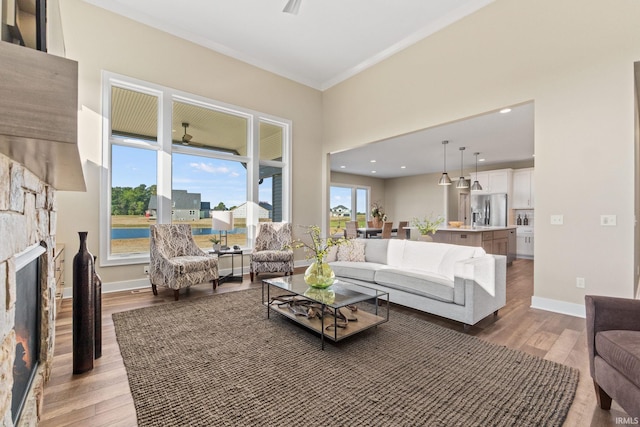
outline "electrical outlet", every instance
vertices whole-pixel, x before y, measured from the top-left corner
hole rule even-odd
[[[150,266],[146,265],[143,267],[143,271],[145,275],[149,275],[149,267]]]
[[[600,218],[600,225],[603,226],[616,226],[616,219],[617,221],[616,215],[601,215]]]
[[[577,277],[576,280],[576,287],[579,288],[584,289],[585,287],[585,279],[581,277]]]
[[[559,215],[557,214],[555,215],[551,215],[550,219],[551,225],[563,225],[563,215]]]

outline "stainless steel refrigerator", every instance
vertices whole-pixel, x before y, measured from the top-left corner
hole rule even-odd
[[[479,226],[507,226],[507,194],[493,194],[481,195],[471,193],[471,212],[472,224]]]

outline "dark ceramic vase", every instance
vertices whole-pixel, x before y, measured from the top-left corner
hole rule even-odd
[[[94,282],[93,278],[94,272],[93,255],[88,251],[86,241],[88,232],[79,232],[80,244],[79,250],[73,260],[73,374],[79,374],[93,369],[94,351],[95,321]]]
[[[97,260],[97,256],[93,256],[94,266],[94,272],[93,276],[94,286],[94,310],[95,324],[94,339],[95,343],[94,350],[94,358],[97,359],[101,357],[102,349],[102,333],[101,314],[101,304],[102,282],[100,276],[95,272],[95,268]]]

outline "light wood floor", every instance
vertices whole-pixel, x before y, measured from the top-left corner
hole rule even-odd
[[[80,375],[72,376],[72,334],[71,301],[65,300],[56,323],[56,345],[51,379],[45,387],[43,416],[39,426],[45,427],[52,426],[136,426],[135,411],[127,380],[126,372],[120,354],[111,317],[112,313],[174,301],[172,291],[160,289],[158,297],[154,297],[150,289],[103,294],[103,356],[95,361],[93,371]],[[501,311],[496,321],[491,316],[472,328],[470,334],[492,342],[571,366],[580,370],[581,377],[576,396],[565,425],[578,427],[589,426],[616,426],[616,417],[628,416],[615,402],[610,412],[600,410],[596,405],[592,382],[590,378],[586,345],[585,320],[529,308],[533,287],[533,262],[528,260],[517,260],[508,268],[507,305]],[[210,286],[204,285],[192,288],[188,294],[181,291],[180,300],[260,286],[259,283],[251,284],[246,276],[243,283],[224,283],[214,292]],[[461,330],[461,324],[394,305],[393,308],[452,329]]]

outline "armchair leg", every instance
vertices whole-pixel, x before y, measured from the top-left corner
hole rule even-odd
[[[497,318],[499,310],[496,310],[496,312],[495,310],[493,314],[495,318],[496,316]]]
[[[177,301],[179,300],[179,290],[175,289],[177,290],[174,290],[174,300]]]
[[[250,272],[250,281],[253,282],[254,280],[254,272]]]
[[[612,398],[594,381],[594,386],[598,405],[601,409],[606,410],[610,410],[612,401]]]
[[[218,279],[214,279],[213,281],[212,279],[213,290],[217,290],[216,289],[218,285]]]
[[[158,294],[157,287],[156,285],[152,283],[151,285],[152,287],[152,291],[155,296],[159,295]]]

